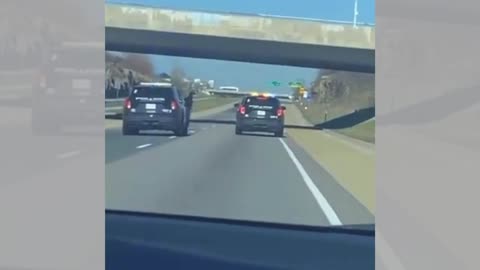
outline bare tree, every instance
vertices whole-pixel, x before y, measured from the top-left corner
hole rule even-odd
[[[175,66],[172,70],[170,76],[171,74],[171,79],[173,84],[178,88],[179,88],[182,93],[182,94],[186,94],[186,93],[188,90],[188,86],[185,82],[184,79],[187,78],[186,71],[185,73],[184,69],[179,66]]]
[[[122,62],[122,64],[124,67],[135,71],[149,77],[154,77],[154,68],[153,63],[152,63],[150,58],[146,55],[140,54],[127,54]]]

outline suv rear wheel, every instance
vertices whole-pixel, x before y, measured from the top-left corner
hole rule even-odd
[[[237,125],[235,129],[235,134],[240,135],[242,134],[242,131]]]
[[[187,136],[188,134],[188,127],[184,121],[182,121],[176,128],[175,132],[174,130],[175,136],[179,136],[179,137],[183,136]]]
[[[275,136],[278,137],[284,137],[284,129],[279,130],[281,131],[275,132]]]
[[[134,129],[128,127],[128,125],[124,123],[122,127],[122,131],[123,135],[136,135],[140,132],[138,130]]]

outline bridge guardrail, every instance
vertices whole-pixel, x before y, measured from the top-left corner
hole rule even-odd
[[[239,38],[252,38],[256,39],[319,45],[368,49],[375,49],[375,26],[363,24],[355,26],[351,23],[322,20],[311,20],[281,16],[264,16],[241,14],[222,14],[214,12],[178,10],[126,4],[106,3],[105,8],[105,27],[131,28],[147,30],[206,35]]]

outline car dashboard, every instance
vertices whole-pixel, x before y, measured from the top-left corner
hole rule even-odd
[[[374,225],[367,228],[346,228],[314,227],[204,218],[111,211],[106,211],[106,269],[233,269],[270,270],[279,269],[375,269],[375,240]]]

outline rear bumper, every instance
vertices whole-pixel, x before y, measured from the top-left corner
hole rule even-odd
[[[243,118],[245,119],[237,119],[237,121],[236,126],[243,131],[256,131],[273,132],[277,132],[281,131],[284,127],[284,125],[283,121],[275,119],[247,119]]]
[[[123,124],[129,126],[127,127],[132,128],[146,130],[175,130],[181,122],[179,117],[176,115],[160,115],[142,114],[136,115],[132,114],[124,115]]]

